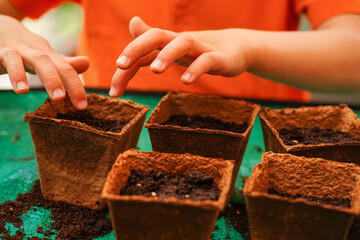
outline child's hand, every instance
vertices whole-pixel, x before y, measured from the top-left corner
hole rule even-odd
[[[139,18],[135,17],[130,22],[130,32],[136,39],[129,44],[117,60],[118,69],[113,77],[112,86],[109,94],[114,97],[120,96],[124,91],[128,82],[136,73],[140,67],[150,65],[151,70],[156,73],[162,73],[173,63],[179,64],[188,67],[182,76],[181,81],[186,84],[190,84],[196,81],[202,75],[206,73],[225,76],[229,77],[238,75],[247,69],[249,65],[251,41],[242,37],[242,33],[240,29],[231,29],[212,31],[187,32],[177,33],[170,31],[155,28],[151,28],[147,25]]]
[[[0,74],[8,73],[15,93],[23,94],[29,91],[29,87],[25,72],[25,68],[29,72],[36,72],[46,89],[50,98],[56,101],[65,98],[65,89],[68,94],[74,106],[78,109],[83,109],[87,107],[87,101],[85,91],[78,74],[85,71],[89,65],[89,60],[85,57],[65,57],[60,55],[51,48],[45,39],[29,31],[22,26],[20,22],[8,16],[0,15],[0,58],[2,65],[0,63]]]

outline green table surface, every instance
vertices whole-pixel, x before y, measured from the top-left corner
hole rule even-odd
[[[28,124],[24,122],[23,116],[26,112],[33,111],[41,105],[47,97],[46,91],[33,91],[24,95],[18,95],[10,91],[4,91],[0,93],[0,204],[8,200],[14,201],[18,194],[28,192],[32,187],[36,179],[39,179],[33,146]],[[250,176],[253,167],[261,161],[261,156],[264,151],[264,145],[260,122],[259,118],[257,117],[250,137],[238,176]],[[49,224],[49,210],[43,209],[40,211],[30,211],[23,217],[25,237],[37,236],[41,238],[45,236],[36,232],[39,225]],[[217,227],[213,234],[213,239],[224,239],[225,235],[229,239],[242,239],[241,235],[222,217],[216,223]],[[127,94],[121,97],[150,107],[147,118],[160,100],[161,96],[137,95],[131,95]],[[144,128],[141,133],[138,144],[138,149],[142,151],[151,151],[152,149],[147,129]],[[233,201],[237,200],[242,187],[242,177],[238,177],[234,194]],[[262,105],[262,107],[280,108],[286,107],[286,103],[275,105]],[[108,235],[97,239],[115,239],[113,232]],[[17,229],[9,224],[7,227],[15,234]],[[17,140],[13,141],[14,136],[18,136]],[[355,111],[359,117],[360,111]]]

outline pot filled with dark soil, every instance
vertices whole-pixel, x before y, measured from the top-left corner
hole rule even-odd
[[[245,183],[244,191],[247,207],[251,239],[332,239],[344,239],[348,231],[354,216],[360,214],[360,166],[350,163],[344,163],[316,158],[309,158],[287,154],[265,152],[262,158],[262,162],[254,168],[251,176]]]
[[[108,176],[102,194],[108,205],[111,215],[113,226],[117,239],[192,239],[196,240],[209,239],[220,211],[224,209],[229,193],[234,163],[223,159],[209,158],[187,154],[174,154],[154,152],[140,152],[133,149],[120,154]]]
[[[34,145],[42,192],[46,199],[56,201],[62,201],[95,209],[100,209],[106,205],[100,201],[101,191],[107,175],[118,154],[130,148],[135,148],[149,107],[125,100],[109,98],[91,93],[88,97],[88,109],[81,111],[75,111],[69,99],[58,102],[53,102],[48,99],[36,111],[25,114],[24,118],[29,124],[30,130]]]
[[[352,110],[344,104],[336,106],[323,106],[311,107],[289,108],[278,110],[272,110],[268,108],[262,109],[259,113],[261,121],[266,151],[271,151],[281,153],[289,153],[300,156],[312,157],[316,157],[343,162],[347,162],[360,164],[360,121]]]
[[[255,119],[260,107],[258,104],[253,103],[241,100],[227,99],[215,96],[206,96],[175,92],[169,92],[158,104],[145,124],[145,127],[148,128],[153,149],[155,151],[173,153],[187,153],[209,157],[235,160],[234,174],[232,184],[233,189],[237,175]]]

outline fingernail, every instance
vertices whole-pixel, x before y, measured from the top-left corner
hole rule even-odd
[[[23,90],[28,88],[28,85],[23,81],[19,81],[21,82],[17,82],[16,89],[16,90],[20,91],[18,90]]]
[[[187,73],[182,76],[182,80],[187,83],[191,83],[193,76],[191,73]]]
[[[53,90],[53,98],[60,98],[64,96],[65,95],[63,90],[59,88],[55,88],[57,89]]]
[[[161,71],[163,67],[164,64],[163,63],[161,60],[158,59],[151,64],[151,68],[156,70]]]
[[[117,60],[117,65],[125,65],[128,61],[127,57],[123,55]]]
[[[78,107],[78,109],[82,110],[86,108],[87,106],[87,101],[85,100],[80,100],[77,105]]]
[[[111,87],[109,93],[110,96],[114,96],[116,93],[116,88],[112,86]]]

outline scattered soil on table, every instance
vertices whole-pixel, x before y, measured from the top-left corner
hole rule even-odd
[[[101,131],[112,132],[116,133],[121,132],[122,128],[126,125],[126,122],[113,120],[98,119],[92,116],[92,114],[86,110],[81,110],[83,111],[78,111],[74,112],[70,111],[64,114],[62,114],[58,113],[56,117],[58,119],[64,119],[73,121],[77,121],[85,124],[91,127]]]
[[[218,199],[220,191],[214,184],[214,177],[203,175],[198,172],[193,172],[187,175],[177,174],[171,172],[157,171],[151,171],[147,172],[138,170],[132,170],[131,174],[128,178],[125,188],[120,191],[120,195],[139,195],[147,197],[156,197],[163,199],[173,197],[183,200],[188,199],[195,201],[214,200]]]
[[[224,216],[226,224],[230,225],[231,224],[237,232],[241,234],[242,238],[245,240],[250,240],[250,235],[249,230],[247,213],[245,204],[237,203],[231,203],[225,208],[223,212],[220,213],[219,218],[223,217]],[[230,237],[225,235],[225,239],[230,239]]]
[[[285,145],[292,145],[303,144],[307,145],[311,144],[313,145],[325,143],[342,143],[350,141],[359,141],[351,136],[348,132],[341,132],[333,131],[329,129],[321,129],[315,126],[314,127],[308,128],[281,129],[278,131],[281,138],[284,142]]]
[[[354,217],[353,221],[348,233],[346,240],[359,240],[360,238],[360,217]]]
[[[194,116],[180,115],[173,115],[166,121],[160,124],[163,125],[174,125],[192,128],[194,129],[199,128],[203,129],[220,130],[228,131],[238,133],[243,133],[247,129],[248,125],[246,122],[242,124],[238,124],[226,122],[223,122],[220,120],[209,117],[203,117],[195,115]]]
[[[42,240],[45,238],[41,238],[39,237],[34,236],[30,238],[27,238],[27,240]],[[45,239],[47,239],[46,237]]]
[[[278,191],[272,188],[269,188],[268,190],[268,194],[272,194],[292,199],[303,198],[307,200],[308,201],[314,202],[318,204],[327,204],[343,208],[350,208],[351,199],[337,198],[321,198],[310,196],[304,196],[299,194],[293,195],[285,193],[278,192]]]
[[[254,145],[255,150],[259,153],[265,152],[264,151],[260,146]]]
[[[219,229],[218,226],[215,225],[215,226],[212,233],[210,237],[210,239],[213,239],[214,237],[214,231],[217,231]]]
[[[37,210],[33,206],[43,207],[47,209],[51,209],[51,214],[50,218],[55,222],[51,222],[49,228],[57,230],[56,239],[91,239],[108,234],[112,229],[110,218],[106,217],[106,211],[97,211],[83,207],[75,206],[62,202],[55,202],[44,199],[41,193],[39,180],[38,179],[29,193],[21,194],[18,195],[15,202],[7,201],[0,205],[0,238],[4,240],[24,239],[23,222],[20,216],[27,213],[28,210]],[[16,228],[21,228],[17,231],[15,236],[10,236],[10,232],[6,230],[5,225],[6,222],[13,224]],[[44,231],[43,227],[38,226],[37,232],[42,233],[48,237],[55,234],[50,230]],[[39,239],[38,237],[32,237],[30,239]]]

